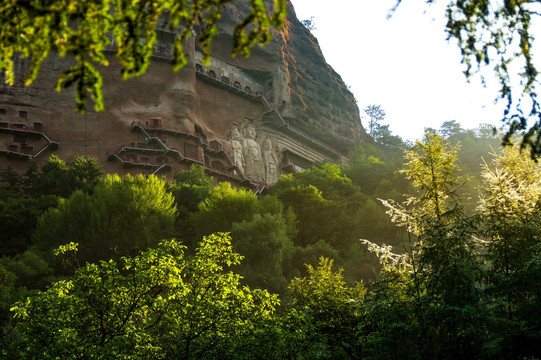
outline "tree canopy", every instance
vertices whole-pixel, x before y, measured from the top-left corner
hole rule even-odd
[[[382,238],[374,195],[365,194],[334,165],[324,164],[279,180],[273,195],[262,197],[223,184],[212,189],[198,166],[176,175],[174,184],[155,177],[111,176],[98,182],[88,193],[78,189],[42,215],[34,245],[23,252],[0,258],[0,357],[8,359],[30,358],[199,359],[535,359],[541,358],[541,166],[516,147],[503,149],[483,166],[476,199],[460,195],[459,150],[453,141],[470,132],[458,129],[443,139],[433,130],[407,152],[401,173],[410,184],[408,199],[384,202],[392,221],[401,228],[401,240],[395,250]],[[201,234],[226,228],[231,234],[217,233],[202,237],[191,249],[179,240],[166,240],[175,216],[173,191],[178,205],[185,206]],[[15,200],[24,177],[18,178],[9,170],[0,176],[0,203]],[[361,250],[377,254],[380,264],[365,282],[356,282],[353,275],[366,265],[367,256]],[[77,268],[68,273],[56,266],[38,248],[48,244],[64,244],[52,252],[61,256],[62,263]],[[104,251],[81,268],[89,248],[118,250],[111,254]],[[52,158],[51,173],[63,174],[69,167]],[[3,232],[7,244],[19,241],[19,237]],[[81,171],[81,179],[92,179],[94,171]],[[392,195],[382,183],[377,193]],[[319,211],[329,218],[311,216]],[[195,195],[182,202],[182,194]],[[297,229],[304,233],[304,239],[297,237]],[[477,206],[467,212],[467,203]],[[296,270],[305,263],[306,272]],[[373,228],[368,233],[362,222]]]
[[[91,196],[77,189],[69,198],[60,200],[57,208],[51,208],[40,218],[35,236],[36,241],[43,252],[76,239],[80,245],[80,257],[85,261],[95,261],[118,254],[123,255],[134,255],[138,252],[157,245],[159,241],[168,238],[173,233],[176,210],[173,197],[166,189],[165,181],[155,176],[144,177],[143,175],[121,177],[117,175],[109,175],[100,182]]]
[[[240,277],[228,270],[229,266],[238,264],[243,257],[233,252],[228,234],[217,234],[204,238],[193,257],[184,256],[185,248],[174,240],[160,243],[158,247],[131,258],[122,258],[118,263],[112,260],[87,265],[79,269],[71,279],[57,282],[45,291],[16,305],[13,310],[20,319],[20,329],[24,334],[21,352],[22,358],[65,359],[96,358],[128,358],[226,359],[235,354],[236,358],[257,358],[257,355],[245,355],[256,349],[249,345],[257,331],[270,319],[279,301],[277,297],[263,290],[240,286]],[[69,252],[77,248],[72,245],[60,247],[58,253]]]
[[[156,43],[159,26],[176,34],[173,46],[172,68],[177,71],[187,64],[184,50],[185,40],[195,35],[194,27],[199,26],[198,40],[208,61],[211,41],[218,31],[218,21],[221,17],[221,7],[233,0],[195,0],[189,1],[159,0],[155,1],[145,0],[132,1],[112,0],[39,0],[35,1],[13,0],[0,3],[0,71],[5,71],[7,84],[13,84],[15,79],[14,57],[30,58],[31,62],[25,82],[27,86],[35,80],[42,64],[53,49],[57,50],[60,57],[72,56],[75,61],[75,65],[63,71],[56,83],[57,91],[75,84],[77,111],[85,112],[87,94],[92,97],[97,111],[104,108],[101,89],[103,81],[97,66],[105,66],[109,64],[105,54],[106,47],[113,42],[118,44],[117,60],[122,66],[122,78],[126,79],[143,74],[149,65],[153,47]],[[234,32],[233,56],[238,53],[248,57],[250,47],[257,44],[266,44],[270,39],[270,26],[281,27],[286,14],[285,0],[274,0],[274,12],[270,15],[263,0],[251,0],[248,14],[239,22]]]

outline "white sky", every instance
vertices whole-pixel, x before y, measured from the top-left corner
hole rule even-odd
[[[461,63],[460,52],[454,43],[447,42],[444,30],[445,24],[443,4],[427,5],[424,0],[404,0],[392,18],[387,21],[387,14],[397,0],[292,0],[299,20],[309,19],[313,15],[316,28],[312,33],[316,36],[326,60],[351,88],[357,100],[361,115],[365,115],[363,109],[370,104],[382,105],[387,114],[385,124],[390,124],[391,131],[405,139],[415,140],[421,138],[425,127],[439,128],[444,121],[457,120],[466,129],[476,128],[479,123],[490,123],[499,127],[504,103],[495,106],[494,101],[499,92],[496,81],[484,88],[479,78],[473,78],[469,84],[463,74],[464,67]]]

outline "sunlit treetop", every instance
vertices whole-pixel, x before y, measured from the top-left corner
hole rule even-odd
[[[502,120],[508,126],[508,131],[503,140],[504,144],[511,144],[512,134],[522,133],[522,148],[530,148],[533,157],[541,156],[541,109],[537,94],[539,86],[539,73],[534,64],[534,54],[532,48],[534,42],[533,23],[541,21],[541,0],[446,0],[447,6],[446,13],[447,19],[446,30],[449,39],[455,39],[462,55],[462,61],[466,65],[465,74],[468,78],[487,67],[492,69],[500,84],[499,96],[506,104]],[[436,0],[425,0],[429,5]],[[398,0],[394,10],[403,1]]]
[[[36,77],[43,62],[54,48],[61,57],[72,55],[76,64],[63,72],[57,80],[56,87],[57,91],[75,84],[76,103],[78,112],[85,112],[87,93],[94,100],[96,110],[103,110],[102,88],[102,78],[96,66],[107,66],[109,62],[105,55],[106,48],[113,40],[118,48],[116,57],[122,67],[121,76],[125,79],[143,74],[149,65],[153,46],[156,42],[158,20],[176,34],[173,46],[172,69],[176,71],[188,64],[183,47],[185,40],[195,35],[204,52],[204,60],[208,62],[211,40],[217,33],[222,6],[234,0],[2,0],[0,4],[0,72],[5,71],[6,83],[12,85],[15,79],[14,60],[16,56],[32,59],[26,80],[28,86]],[[250,47],[269,42],[271,25],[279,29],[283,24],[286,13],[285,0],[274,0],[274,9],[268,9],[262,0],[249,0],[250,11],[234,30],[233,56],[238,53],[248,57]],[[199,34],[195,34],[194,27],[200,27]]]

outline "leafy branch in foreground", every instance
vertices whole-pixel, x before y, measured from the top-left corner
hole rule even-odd
[[[185,256],[185,247],[173,240],[161,243],[158,247],[131,258],[123,258],[118,263],[112,260],[87,265],[79,269],[71,279],[53,283],[47,290],[16,304],[12,310],[20,321],[18,329],[22,335],[19,355],[23,358],[58,358],[69,359],[92,358],[147,358],[162,359],[169,358],[192,359],[243,358],[259,358],[252,354],[254,337],[271,320],[279,299],[265,290],[251,289],[240,285],[240,276],[228,270],[230,266],[238,264],[243,256],[233,252],[229,235],[221,233],[205,237],[193,257]],[[73,244],[60,250],[73,251]]]
[[[446,30],[449,39],[455,39],[462,56],[462,62],[466,65],[465,74],[468,78],[485,68],[491,67],[500,84],[499,97],[507,103],[502,120],[509,128],[502,142],[506,145],[511,145],[514,134],[522,133],[521,149],[530,148],[531,155],[535,158],[541,155],[541,105],[538,99],[539,72],[535,65],[533,48],[534,40],[534,30],[539,23],[541,12],[541,0],[519,1],[472,0],[447,0],[446,14],[447,18]],[[395,10],[402,0],[397,0],[397,4],[391,11]],[[429,5],[435,0],[425,0]]]
[[[12,85],[15,80],[14,59],[18,56],[32,60],[24,83],[29,86],[36,78],[43,62],[55,48],[60,57],[72,56],[76,64],[62,73],[56,82],[56,90],[60,90],[75,84],[77,111],[82,112],[86,111],[86,95],[90,95],[95,104],[95,110],[104,110],[102,94],[102,77],[96,66],[105,66],[109,64],[105,54],[106,47],[113,42],[117,45],[118,51],[116,57],[122,67],[122,78],[126,79],[143,74],[149,65],[153,47],[157,38],[157,29],[174,32],[172,68],[177,71],[187,64],[184,49],[185,40],[196,35],[194,29],[197,25],[201,28],[198,40],[204,52],[204,59],[208,61],[211,41],[218,31],[218,21],[221,17],[221,7],[233,0],[194,0],[188,1],[160,0],[155,1],[145,0],[132,1],[114,0],[13,0],[0,3],[0,72],[5,71],[6,83]],[[274,11],[271,16],[262,0],[250,0],[250,13],[237,26],[234,32],[233,56],[238,53],[248,57],[250,47],[270,41],[270,26],[281,28],[286,14],[285,0],[274,0]]]

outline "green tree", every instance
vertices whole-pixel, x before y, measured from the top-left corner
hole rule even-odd
[[[212,189],[212,178],[208,178],[205,174],[204,168],[199,165],[192,165],[190,169],[173,174],[173,180],[168,183],[167,189],[174,197],[177,209],[176,229],[176,233],[179,238],[183,239],[185,243],[191,250],[194,249],[198,239],[195,226],[193,222],[193,214],[197,212],[199,204],[208,197]]]
[[[22,185],[22,180],[20,175],[15,171],[10,162],[4,171],[0,175],[0,184],[2,184],[2,190],[10,192],[16,194],[20,192]]]
[[[422,337],[424,332],[419,316],[419,306],[421,302],[416,301],[420,296],[420,291],[415,276],[413,263],[410,252],[399,254],[392,252],[392,247],[384,244],[378,245],[367,240],[362,240],[363,244],[378,257],[381,267],[381,271],[378,275],[369,285],[369,289],[362,304],[364,312],[362,340],[366,359],[419,359],[423,345],[426,340]]]
[[[41,290],[46,288],[55,278],[53,269],[46,260],[48,258],[41,252],[34,248],[30,248],[23,252],[11,257],[5,256],[0,259],[0,265],[4,267],[8,271],[14,274],[16,278],[14,285],[18,288],[25,288],[31,290],[39,289]]]
[[[82,156],[76,156],[73,161],[69,165],[69,171],[71,179],[71,190],[74,191],[79,189],[87,193],[92,193],[93,189],[97,186],[100,181],[103,174],[103,170],[97,159],[89,157],[86,158]]]
[[[301,24],[305,27],[311,32],[315,30],[317,30],[315,23],[314,16],[311,16],[309,19],[301,20]]]
[[[154,358],[205,359],[250,358],[257,349],[254,339],[271,319],[279,299],[263,290],[253,290],[241,286],[239,276],[226,269],[232,265],[238,264],[242,257],[231,250],[230,237],[224,233],[205,237],[193,257],[184,256],[185,248],[174,240],[161,243],[157,248],[146,251],[137,256],[116,261],[103,261],[80,268],[71,279],[54,283],[48,290],[17,304],[14,308],[15,316],[19,321],[18,330],[23,334],[19,348],[21,357],[50,359],[107,358]],[[75,249],[73,244],[59,248],[59,253]]]
[[[490,251],[492,267],[495,271],[503,273],[507,277],[521,268],[532,255],[531,251],[533,246],[537,244],[537,238],[536,233],[529,233],[538,229],[538,215],[541,196],[541,170],[538,164],[529,159],[516,148],[503,148],[500,154],[495,154],[491,164],[485,164],[485,170],[483,174],[483,190],[478,210],[484,218],[487,225],[483,231],[489,240],[488,246]]]
[[[35,230],[40,216],[49,208],[57,205],[58,197],[67,197],[77,189],[90,193],[101,179],[102,169],[96,159],[77,156],[71,163],[67,164],[53,154],[39,169],[34,160],[30,161],[26,172],[21,176],[9,165],[0,176],[1,185],[0,192],[0,230],[4,236],[4,240],[0,246],[0,255],[9,256],[23,253],[32,243],[32,235]]]
[[[402,139],[398,136],[393,135],[389,128],[389,125],[384,125],[381,123],[385,120],[386,116],[385,110],[379,105],[368,105],[363,111],[368,115],[368,133],[375,142],[383,146],[389,150],[404,150],[405,145]]]
[[[495,325],[495,344],[506,358],[537,357],[541,355],[541,350],[538,345],[541,340],[541,333],[538,320],[534,313],[541,310],[540,288],[539,284],[541,249],[541,202],[541,170],[538,164],[515,148],[504,148],[500,154],[495,155],[491,163],[485,165],[483,176],[483,189],[477,215],[483,219],[483,225],[481,233],[486,241],[485,245],[488,263],[487,276],[487,294],[494,299],[492,303],[495,316],[498,320]]]
[[[405,152],[406,168],[402,171],[419,193],[418,195],[409,197],[405,205],[412,208],[413,213],[408,216],[402,216],[403,210],[399,211],[393,218],[401,225],[405,225],[415,236],[420,236],[436,222],[441,222],[445,223],[446,219],[452,219],[453,211],[457,208],[456,189],[460,184],[460,180],[457,174],[459,170],[456,164],[458,146],[451,148],[449,143],[434,133],[427,131],[424,136],[423,142],[418,141],[415,148]]]
[[[459,170],[456,165],[457,147],[451,148],[450,144],[434,133],[427,131],[423,142],[417,142],[415,149],[406,152],[407,163],[404,172],[417,191],[416,195],[409,197],[403,205],[385,201],[393,221],[407,230],[410,235],[410,241],[407,256],[411,269],[413,300],[417,320],[421,328],[420,351],[427,358],[464,358],[479,359],[485,340],[485,326],[481,314],[484,310],[480,305],[480,290],[477,285],[481,280],[480,264],[473,237],[477,229],[475,220],[464,216],[463,207],[457,195],[456,191],[461,182],[457,174]]]
[[[41,166],[35,182],[34,181],[34,186],[30,191],[31,196],[36,197],[47,195],[52,195],[67,198],[72,192],[71,185],[71,178],[68,164],[63,160],[59,158],[55,155],[51,155]]]
[[[225,182],[221,182],[211,190],[210,194],[204,201],[199,204],[199,212],[194,214],[193,218],[197,231],[198,235],[206,235],[217,232],[229,232],[233,223],[237,223],[251,219],[256,212],[257,214],[258,202],[256,195],[251,191],[244,189],[233,189],[230,183]]]
[[[383,149],[374,144],[365,143],[356,148],[350,155],[348,164],[343,167],[344,174],[356,184],[364,194],[389,198],[400,198],[404,193],[408,192],[408,184],[403,176],[397,172],[401,169],[404,162],[404,148],[394,149],[387,148]]]
[[[43,62],[54,48],[61,57],[70,56],[76,61],[72,67],[63,71],[56,83],[57,91],[75,84],[75,93],[78,111],[85,112],[87,93],[94,100],[96,110],[103,110],[102,79],[98,68],[110,64],[105,55],[106,46],[113,42],[118,44],[117,60],[121,66],[122,79],[126,79],[144,73],[149,65],[153,47],[157,41],[158,19],[164,20],[163,30],[176,34],[173,47],[172,68],[178,70],[187,64],[184,48],[185,41],[194,35],[196,26],[200,27],[199,41],[208,62],[211,40],[218,31],[218,24],[223,6],[232,0],[195,0],[188,3],[169,0],[127,2],[114,0],[36,1],[15,0],[3,3],[0,8],[0,71],[5,71],[7,83],[13,84],[15,77],[13,60],[15,56],[32,59],[25,81],[28,86],[35,79]],[[249,55],[249,48],[254,45],[267,43],[270,39],[270,26],[282,27],[286,13],[285,0],[275,0],[272,16],[262,0],[249,1],[249,13],[240,20],[234,32],[233,54]]]
[[[2,332],[0,332],[0,339],[7,335],[4,332],[5,329],[4,326],[7,321],[10,321],[12,317],[10,316],[9,311],[10,306],[15,303],[16,300],[18,300],[16,295],[15,286],[14,286],[16,279],[15,275],[7,270],[4,266],[0,265],[0,326],[2,326]]]
[[[37,186],[39,171],[39,169],[34,158],[31,158],[29,161],[28,167],[24,174],[22,175],[23,179],[23,185],[24,195],[30,197],[33,195],[33,189]]]
[[[348,279],[355,279],[368,278],[373,275],[371,268],[377,264],[373,262],[367,266],[365,262],[370,261],[366,252],[359,248],[357,240],[364,235],[367,226],[363,221],[363,211],[368,199],[350,179],[346,177],[338,165],[325,163],[295,174],[281,177],[270,189],[270,193],[278,197],[285,207],[292,209],[296,216],[298,233],[293,239],[296,247],[292,269],[295,273],[301,274],[304,270],[306,263],[315,264],[320,256],[332,257],[340,267],[344,267],[346,262],[351,265],[346,268],[344,276]]]
[[[345,176],[338,165],[325,163],[296,174],[281,177],[270,189],[270,193],[276,195],[286,207],[291,207],[295,213],[299,224],[299,230],[296,243],[303,246],[315,243],[321,239],[328,241],[342,251],[350,244],[349,239],[355,239],[357,235],[355,231],[357,224],[356,211],[361,207],[366,198],[361,194],[358,187],[353,184],[351,180]]]
[[[27,171],[24,175],[25,190],[31,197],[39,197],[44,195],[57,196],[65,198],[69,197],[75,190],[79,189],[87,193],[91,193],[93,189],[99,182],[103,173],[102,168],[96,158],[76,156],[71,163],[67,163],[55,155],[51,155],[51,157],[37,170],[34,163],[30,163]]]
[[[404,142],[401,137],[392,134],[391,130],[389,129],[389,125],[377,125],[374,130],[372,137],[377,143],[383,146],[387,149],[396,151],[399,150],[403,150],[406,146]]]
[[[385,110],[379,105],[372,105],[367,106],[363,111],[369,116],[368,125],[368,134],[373,137],[374,137],[377,128],[381,126],[381,121],[385,120],[386,114]]]
[[[121,255],[134,255],[140,251],[156,245],[161,240],[172,235],[176,211],[174,205],[173,196],[165,190],[166,181],[155,176],[109,175],[95,187],[93,194],[87,194],[78,189],[67,199],[61,199],[57,208],[50,209],[40,218],[35,237],[36,243],[40,249],[47,251],[62,244],[76,241],[80,243],[80,256],[85,261],[95,261]]]
[[[0,266],[0,357],[7,359],[17,358],[15,346],[17,334],[16,327],[17,323],[17,319],[14,319],[10,309],[15,303],[17,301],[23,300],[27,295],[27,291],[23,288],[19,288],[15,286],[16,276],[1,265]]]
[[[439,132],[438,130],[439,135],[448,140],[450,140],[458,135],[462,132],[464,131],[459,123],[455,120],[452,120],[443,122],[440,128]]]
[[[238,271],[249,285],[267,289],[273,292],[283,293],[287,284],[286,276],[290,268],[290,263],[294,250],[294,245],[287,233],[287,225],[281,213],[274,214],[266,213],[262,215],[254,214],[252,220],[232,224],[231,233],[235,250],[245,256],[245,261],[239,267]]]
[[[308,321],[311,325],[308,337],[308,353],[304,354],[305,358],[350,359],[361,359],[363,352],[360,333],[362,329],[361,323],[363,314],[361,304],[366,291],[362,283],[358,283],[353,286],[348,286],[345,282],[342,275],[343,270],[333,271],[333,260],[320,258],[319,263],[316,267],[307,264],[308,276],[292,280],[289,287],[292,298],[291,306],[305,313]]]
[[[57,202],[56,198],[52,197],[31,198],[27,197],[22,194],[0,188],[0,232],[2,235],[2,242],[0,242],[0,252],[1,256],[13,256],[24,252],[32,243],[32,236],[37,226],[38,218],[50,207],[56,206]]]
[[[251,286],[258,286],[281,292],[284,290],[287,282],[285,277],[289,270],[293,247],[291,236],[295,234],[295,219],[292,213],[284,210],[280,201],[275,196],[267,196],[259,201],[253,192],[242,189],[233,189],[229,183],[219,183],[211,192],[207,199],[200,203],[198,213],[194,213],[192,217],[199,234],[205,235],[214,232],[231,232],[233,240],[234,249],[245,257],[246,261],[237,268],[239,272]]]

